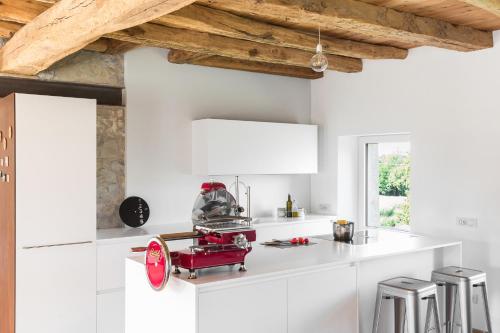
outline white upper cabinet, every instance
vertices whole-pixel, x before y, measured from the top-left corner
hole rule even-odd
[[[96,218],[96,101],[88,99],[16,94],[15,98],[16,108],[16,235],[18,247],[25,247],[72,243],[95,240]]]
[[[192,126],[192,158],[193,174],[200,175],[227,175],[278,174],[310,174],[317,173],[318,163],[318,127],[313,125],[244,121],[208,119],[193,121]]]

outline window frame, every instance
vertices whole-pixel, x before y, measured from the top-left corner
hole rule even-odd
[[[366,227],[387,229],[387,227],[377,226],[370,226],[368,223],[368,211],[367,207],[368,203],[368,195],[367,186],[368,170],[367,166],[368,160],[368,153],[367,144],[375,144],[395,142],[409,142],[411,147],[410,133],[399,133],[397,134],[389,134],[373,135],[359,136],[358,139],[358,203],[358,218],[360,221],[360,225]]]

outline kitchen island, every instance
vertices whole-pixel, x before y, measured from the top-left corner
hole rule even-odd
[[[312,245],[285,249],[272,248],[253,243],[253,250],[247,257],[246,264],[248,271],[242,273],[236,268],[224,267],[200,271],[197,279],[189,280],[186,272],[171,277],[165,289],[159,292],[152,290],[147,281],[142,256],[129,257],[126,264],[126,333],[175,331],[184,333],[247,332],[288,332],[292,333],[313,332],[340,332],[344,333],[367,332],[371,330],[377,282],[396,276],[404,276],[429,279],[432,270],[438,267],[461,264],[461,242],[393,231],[370,230],[365,245],[354,245],[335,242],[328,236],[310,238]]]

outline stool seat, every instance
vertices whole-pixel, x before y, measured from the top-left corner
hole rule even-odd
[[[486,273],[478,270],[471,269],[454,266],[449,266],[447,267],[441,268],[433,271],[433,273],[436,277],[443,278],[444,282],[457,283],[461,280],[465,280],[473,282],[483,282],[486,278]]]
[[[386,288],[383,289],[396,289],[400,292],[405,292],[409,294],[419,294],[425,297],[427,293],[436,291],[436,284],[432,282],[416,279],[405,277],[398,277],[394,278],[380,282],[379,285]]]

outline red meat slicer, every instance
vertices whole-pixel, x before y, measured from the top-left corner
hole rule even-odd
[[[245,271],[245,257],[252,250],[251,243],[256,240],[256,231],[250,227],[250,216],[245,217],[241,216],[243,209],[236,201],[232,194],[226,190],[226,186],[221,183],[211,182],[202,184],[201,191],[196,200],[192,211],[193,231],[189,232],[159,235],[150,240],[146,249],[146,255],[145,262],[148,279],[152,288],[156,290],[162,290],[168,281],[170,274],[179,274],[181,268],[189,270],[189,279],[195,279],[197,275],[197,270],[206,268],[239,264],[239,271]],[[166,242],[180,239],[193,239],[194,245],[184,250],[170,252]]]

